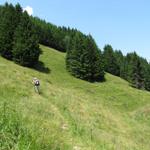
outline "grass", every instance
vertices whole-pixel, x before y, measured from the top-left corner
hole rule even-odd
[[[8,149],[19,150],[67,150],[143,150],[150,150],[150,145],[149,141],[150,137],[150,93],[145,91],[140,91],[129,86],[128,82],[106,73],[106,82],[100,83],[91,83],[77,79],[68,74],[65,68],[65,54],[41,45],[43,53],[40,57],[40,62],[34,69],[18,66],[12,62],[0,57],[0,109],[1,107],[0,115],[0,149],[4,150]],[[39,78],[41,82],[40,90],[41,94],[39,95],[35,93],[31,82],[33,77]],[[7,118],[5,122],[3,118]]]

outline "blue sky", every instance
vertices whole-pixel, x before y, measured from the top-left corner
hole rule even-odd
[[[88,34],[90,33],[94,38],[96,42],[100,49],[104,49],[103,48],[105,44],[111,44],[114,49],[120,49],[125,55],[127,52],[136,51],[140,55],[150,60],[150,16],[150,0],[73,0],[42,0],[44,1],[38,0],[7,0],[7,2],[11,2],[11,3],[15,4],[19,2],[23,8],[29,6],[33,9],[33,16],[37,16],[47,21],[60,26],[72,27],[78,29],[84,33]],[[6,1],[4,0],[0,0],[0,4],[4,4]]]

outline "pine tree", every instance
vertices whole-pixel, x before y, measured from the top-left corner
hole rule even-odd
[[[38,60],[40,52],[38,41],[38,38],[34,27],[26,11],[22,15],[20,22],[15,32],[14,42],[13,53],[13,60],[17,63],[24,66],[28,66],[31,67],[38,62]]]
[[[128,63],[126,57],[127,56],[123,57],[123,58],[120,69],[120,77],[126,80],[128,80]]]
[[[115,57],[113,49],[111,45],[105,45],[103,54],[104,62],[104,67],[105,71],[111,73],[111,74],[119,76],[120,74],[120,68],[118,64],[117,65],[117,61]]]
[[[76,33],[72,40],[72,48],[71,50],[67,50],[66,63],[66,67],[69,72],[73,75],[78,78],[82,78],[81,79],[83,78],[82,72],[85,72],[82,70],[82,66],[80,58],[83,53],[84,48],[83,45],[84,41],[83,37],[81,33]]]
[[[114,52],[114,56],[116,60],[116,63],[118,67],[118,74],[117,72],[118,76],[121,76],[122,72],[123,63],[124,61],[124,57],[121,51],[119,50],[115,50]]]
[[[134,59],[134,63],[132,67],[132,85],[137,88],[140,89],[144,88],[144,77],[142,73],[142,69],[143,69],[141,65],[140,59],[138,57]]]
[[[86,76],[86,80],[93,81],[99,81],[104,79],[104,65],[103,63],[101,51],[99,50],[94,40],[91,35],[88,35],[86,39],[86,49],[84,53],[84,57],[82,58],[84,58],[83,65],[86,71],[85,78]]]
[[[98,49],[96,45],[94,40],[93,40],[92,36],[84,36],[80,33],[76,33],[75,37],[74,38],[74,43],[71,44],[73,44],[72,49],[67,51],[66,62],[66,66],[68,71],[72,73],[71,74],[78,78],[92,82],[95,81],[99,81],[104,79],[104,71],[103,64],[100,51]]]
[[[15,5],[17,6],[15,7],[11,4],[6,3],[4,7],[3,5],[0,16],[0,54],[4,57],[8,59],[12,59],[12,55],[13,43],[14,33],[16,28],[20,21],[20,16],[22,12],[22,10],[19,4]]]
[[[150,64],[149,64],[147,65],[146,66],[146,70],[144,75],[145,75],[144,85],[146,90],[150,91]]]
[[[144,69],[142,65],[140,57],[135,53],[137,52],[132,52],[134,53],[128,53],[126,57],[126,75],[127,75],[126,79],[130,82],[133,87],[140,89],[144,89]]]

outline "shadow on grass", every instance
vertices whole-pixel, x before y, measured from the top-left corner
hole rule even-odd
[[[49,74],[50,72],[51,74],[51,70],[47,67],[44,66],[46,65],[42,62],[40,61],[35,65],[34,65],[33,69],[34,69],[43,73]]]
[[[100,78],[88,80],[87,81],[91,83],[101,83],[106,82],[106,78],[104,77],[100,77]]]

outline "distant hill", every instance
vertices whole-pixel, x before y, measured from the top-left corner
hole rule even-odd
[[[15,63],[0,57],[0,120],[0,149],[17,149],[24,150],[22,149],[67,150],[146,150],[150,150],[150,145],[149,141],[150,137],[150,93],[130,87],[128,82],[120,78],[107,73],[106,78],[107,82],[97,83],[91,83],[74,78],[66,71],[65,64],[65,54],[50,48],[40,45],[43,53],[40,57],[40,62],[35,69],[28,68],[16,65]],[[40,79],[41,84],[40,88],[41,94],[39,95],[35,93],[32,83],[32,77],[36,77]]]

